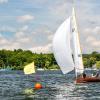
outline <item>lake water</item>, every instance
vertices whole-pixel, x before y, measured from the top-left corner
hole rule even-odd
[[[0,72],[0,100],[100,100],[100,83],[93,83],[77,85],[74,84],[74,78],[72,74],[70,74],[65,76],[60,72],[62,71],[47,71],[37,72],[37,74],[27,75],[29,76],[25,75],[24,74],[22,71],[12,71],[8,72]],[[34,85],[36,82],[40,82],[43,86],[43,88],[39,90],[36,90],[34,89]]]

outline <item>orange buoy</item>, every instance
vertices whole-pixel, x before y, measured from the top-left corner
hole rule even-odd
[[[34,87],[36,89],[41,89],[42,88],[42,84],[38,83],[36,83]]]

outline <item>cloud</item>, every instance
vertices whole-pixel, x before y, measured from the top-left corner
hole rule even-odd
[[[98,47],[98,49],[100,45],[100,41],[95,41],[91,44],[95,47]]]
[[[0,0],[0,4],[5,3],[9,2],[7,1],[9,0]]]
[[[28,29],[28,25],[23,26],[20,30],[23,31],[27,31]]]
[[[94,42],[96,40],[95,37],[91,36],[88,36],[86,40],[86,42]]]
[[[24,45],[28,44],[29,46],[30,41],[30,37],[28,37],[26,33],[21,31],[20,32],[16,32],[15,37],[16,40],[19,44]]]
[[[29,45],[30,41],[30,40],[32,36],[30,36],[27,34],[28,28],[28,26],[26,25],[24,26],[23,27],[19,29],[20,30],[16,32],[15,35],[15,40],[21,44],[23,45],[27,45],[25,44]]]
[[[2,26],[4,25],[0,26],[0,32],[15,32],[17,30],[13,27],[7,26]]]
[[[53,32],[47,27],[42,27],[44,26],[40,27],[39,28],[34,30],[31,34],[31,42],[33,42],[35,46],[43,46],[51,42],[52,35],[51,37],[52,34],[53,36]]]
[[[1,36],[0,40],[2,40],[2,42],[0,44],[0,48],[6,49],[10,49],[11,50],[21,48],[25,50],[32,50],[34,52],[41,53],[39,52],[47,53],[53,51],[51,50],[51,46],[53,35],[53,34],[47,27],[43,27],[39,28],[34,31],[30,32],[32,31],[28,32],[29,31],[28,29],[28,25],[25,25],[23,26],[17,30],[16,31],[14,34],[14,36],[10,39],[8,39],[2,35]]]
[[[48,3],[48,0],[28,0],[28,2],[35,4],[33,3],[42,4]]]
[[[4,45],[8,42],[2,35],[1,33],[0,35],[0,45]]]
[[[100,27],[99,26],[97,26],[93,28],[91,27],[91,28],[88,28],[84,30],[82,33],[84,33],[84,34],[82,34],[82,39],[81,39],[82,47],[84,52],[91,53],[92,51],[97,51],[100,52],[100,37],[99,36],[100,35]],[[83,40],[83,41],[82,40]],[[85,40],[85,41],[84,41]]]
[[[32,46],[28,43],[30,43],[30,38],[29,37],[25,37],[25,33],[21,32],[18,32],[14,35],[16,36],[10,39],[6,39],[8,38],[2,36],[1,34],[0,39],[0,48],[2,49],[6,49],[10,50],[22,48],[23,49],[28,49],[27,46],[27,45]],[[19,35],[19,36],[18,37],[18,35]]]
[[[15,36],[16,38],[20,38],[24,37],[25,33],[24,35],[24,32],[20,31],[21,32],[16,32]]]
[[[52,15],[57,17],[55,18],[64,19],[66,18],[71,15],[69,13],[70,9],[68,8],[71,8],[71,3],[67,2],[65,1],[67,0],[60,0],[62,1],[58,0],[60,1],[55,2],[57,1],[54,2],[53,6],[51,6],[50,5],[49,10],[51,14]]]
[[[40,51],[49,51],[50,47],[48,46],[51,42],[52,43],[53,36],[56,30],[59,26],[66,18],[72,14],[72,0],[27,0],[29,1],[25,0],[23,3],[23,0],[18,0],[21,2],[19,2],[16,0],[13,2],[12,3],[13,0],[10,1],[12,2],[8,4],[7,2],[11,0],[0,0],[0,3],[7,3],[7,6],[1,6],[0,10],[2,11],[0,19],[0,32],[2,35],[0,38],[0,48],[14,48],[31,49],[39,52]],[[75,2],[76,18],[78,26],[78,30],[80,31],[80,39],[81,45],[83,49],[83,52],[90,52],[94,50],[94,49],[100,51],[99,45],[100,41],[100,36],[99,38],[100,30],[99,24],[100,22],[100,16],[99,8],[100,1],[98,0],[96,2],[93,0],[76,0]],[[38,16],[38,20],[37,20],[33,23],[28,23],[34,21],[35,17],[33,17],[35,16]],[[18,7],[18,5],[22,5],[24,2],[24,5]],[[44,47],[44,50],[41,50],[41,48],[43,49]],[[33,12],[34,14],[34,16],[33,16]],[[16,20],[17,17],[17,22]]]
[[[1,49],[5,49],[10,50],[19,49],[20,48],[20,44],[18,42],[14,42],[12,43],[11,41],[7,41],[9,42],[5,44],[7,45],[4,45],[0,46]],[[1,45],[1,44],[0,43],[0,45]]]
[[[51,44],[48,44],[44,46],[39,46],[28,49],[30,50],[37,53],[42,53],[40,52],[44,53],[48,53],[51,52]]]
[[[34,16],[30,15],[22,15],[24,16],[19,16],[18,19],[19,22],[28,22],[34,19]]]

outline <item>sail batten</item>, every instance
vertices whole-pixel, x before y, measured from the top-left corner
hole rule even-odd
[[[71,49],[70,44],[70,35],[71,29],[70,24],[71,26],[71,21],[70,20],[72,19],[69,18],[65,20],[58,29],[55,34],[53,41],[53,47],[54,55],[58,64],[60,67],[63,73],[65,74],[70,71],[73,70],[74,65],[72,57]]]

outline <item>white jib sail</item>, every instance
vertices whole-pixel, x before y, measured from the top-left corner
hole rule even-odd
[[[73,62],[71,50],[70,43],[71,25],[70,27],[71,23],[70,18],[69,18],[65,20],[58,29],[55,34],[53,42],[53,47],[54,55],[58,64],[60,67],[63,73],[65,74],[70,71],[73,70],[74,66],[74,63]]]
[[[76,23],[75,12],[73,7],[72,21],[72,28],[73,42],[74,56],[74,60],[76,73],[83,73],[84,70],[82,58],[81,48],[80,47],[79,36]]]

